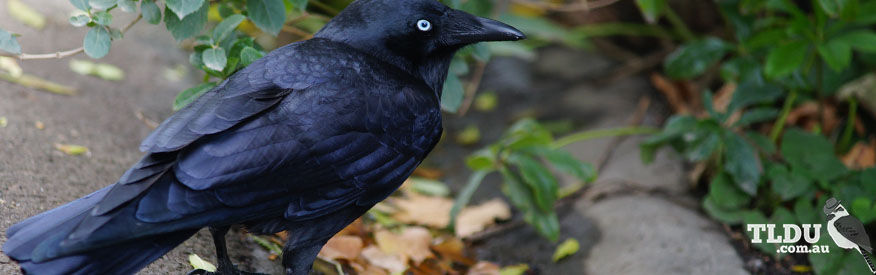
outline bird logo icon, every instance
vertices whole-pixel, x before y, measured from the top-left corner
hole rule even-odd
[[[873,254],[872,247],[869,238],[861,221],[849,214],[845,207],[842,206],[838,200],[834,198],[830,198],[825,203],[823,210],[827,217],[827,229],[829,234],[837,246],[844,249],[854,249],[858,251],[866,261],[871,273],[876,274],[876,268],[867,253]]]

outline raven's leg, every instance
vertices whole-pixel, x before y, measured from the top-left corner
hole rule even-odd
[[[307,275],[311,270],[313,263],[322,247],[327,241],[327,239],[306,244],[295,244],[291,237],[284,247],[283,252],[283,263],[286,275]]]
[[[224,275],[234,275],[239,273],[238,271],[232,263],[228,255],[227,250],[225,236],[229,230],[231,226],[214,227],[210,226],[209,229],[213,238],[218,264],[216,273]]]

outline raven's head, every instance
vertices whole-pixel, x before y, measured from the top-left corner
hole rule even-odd
[[[463,46],[484,41],[509,41],[525,39],[525,35],[515,28],[494,20],[475,16],[462,11],[452,9],[434,0],[356,0],[333,19],[314,36],[345,43],[395,65],[415,75],[421,76],[434,90],[439,91],[447,74],[450,61],[454,53]]]

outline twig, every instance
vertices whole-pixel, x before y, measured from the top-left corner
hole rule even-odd
[[[284,25],[281,30],[285,32],[291,33],[300,36],[305,39],[309,39],[313,37],[313,34],[296,27],[292,26]]]
[[[470,81],[466,84],[468,84],[465,89],[465,98],[459,110],[458,115],[460,116],[464,116],[470,107],[473,101],[478,88],[485,72],[486,62],[478,61],[473,72]]]
[[[561,12],[568,12],[585,11],[606,7],[621,0],[601,0],[591,1],[583,0],[568,4],[561,4],[546,2],[527,0],[511,0],[514,2],[522,4],[526,4],[536,6],[547,10]]]
[[[635,58],[628,61],[618,68],[602,81],[598,84],[604,85],[612,83],[616,81],[638,73],[647,69],[661,65],[666,55],[667,55],[672,51],[668,50],[662,50],[662,51],[649,55],[643,58]]]
[[[59,84],[28,74],[23,74],[17,77],[4,72],[0,72],[0,79],[23,86],[33,88],[44,90],[53,93],[63,95],[72,95],[76,94],[76,90],[67,86]]]
[[[16,55],[0,54],[0,55],[5,56],[14,57],[23,60],[53,59],[59,59],[69,57],[84,52],[84,47],[79,47],[74,49],[63,51],[59,51],[54,53],[38,54],[30,54],[24,53]],[[124,27],[121,31],[122,35],[125,33],[142,18],[142,14],[140,14],[132,21]]]
[[[627,135],[615,136],[601,156],[598,164],[597,165],[597,172],[601,173],[612,156],[618,146],[630,136]],[[629,127],[638,127],[643,121],[651,102],[649,96],[643,96],[638,100],[636,111],[628,124]]]

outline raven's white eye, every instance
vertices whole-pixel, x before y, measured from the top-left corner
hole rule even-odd
[[[424,19],[419,19],[416,24],[418,29],[421,31],[427,31],[431,30],[432,26],[430,22]]]

